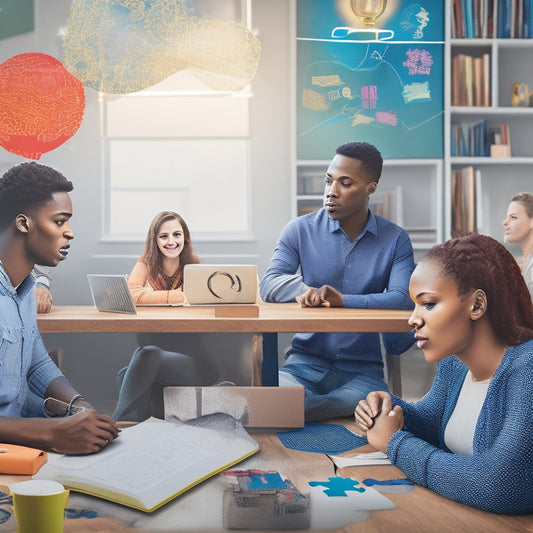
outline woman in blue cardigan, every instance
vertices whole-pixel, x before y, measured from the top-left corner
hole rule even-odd
[[[389,459],[413,481],[455,501],[488,511],[514,514],[533,513],[533,354],[533,305],[522,275],[514,259],[505,247],[490,237],[472,234],[433,247],[414,271],[410,283],[410,295],[416,306],[408,322],[415,328],[415,337],[428,363],[438,363],[438,371],[430,391],[417,403],[408,403],[383,391],[373,391],[355,409],[355,421],[375,448],[387,453]]]

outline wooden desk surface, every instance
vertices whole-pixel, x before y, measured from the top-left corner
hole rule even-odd
[[[442,533],[475,532],[494,533],[498,532],[533,533],[533,515],[503,515],[479,510],[447,499],[423,487],[417,485],[412,493],[404,494],[384,494],[397,505],[397,509],[373,512],[369,520],[344,528],[344,533],[350,532],[381,533],[385,532],[404,533]],[[367,478],[386,480],[406,477],[402,471],[391,465],[381,465],[379,466],[359,466],[338,469],[337,475],[353,478],[361,482]],[[354,428],[353,420],[343,420],[343,425]],[[375,450],[368,445],[357,450],[357,452]],[[353,451],[342,454],[344,456],[352,456],[357,454]]]
[[[138,314],[134,315],[98,312],[93,306],[54,306],[49,314],[37,316],[37,320],[40,333],[101,332],[248,332],[257,333],[280,332],[314,332],[318,331],[337,332],[404,332],[410,329],[407,322],[411,312],[401,310],[326,308],[300,308],[295,302],[285,304],[259,304],[259,317],[215,317],[215,306],[159,307],[138,308]]]
[[[533,515],[500,515],[479,510],[451,501],[417,485],[413,492],[405,494],[384,494],[398,506],[392,510],[373,511],[368,519],[348,526],[336,532],[341,533],[451,533],[481,531],[488,533],[504,532],[533,533]],[[353,478],[361,482],[367,478],[383,480],[405,477],[401,471],[392,465],[374,466],[359,466],[340,469],[335,473],[333,462],[324,454],[300,451],[285,448],[274,433],[264,431],[252,435],[260,443],[260,452],[236,466],[235,468],[260,468],[276,470],[288,478],[303,492],[309,492],[308,481],[323,480],[336,475]],[[65,532],[84,531],[126,532],[151,531],[149,522],[157,516],[133,511],[137,515],[128,523],[137,525],[129,527],[110,518],[101,517],[93,520],[82,518],[68,519],[65,523]],[[195,525],[183,523],[182,514],[191,504],[191,500],[183,500],[183,495],[164,507],[167,518],[176,515],[171,521],[176,526],[169,531],[193,531]],[[215,478],[199,485],[189,497],[201,502],[200,509],[207,509],[206,497],[219,496],[220,487]],[[21,479],[16,476],[0,476],[0,484],[8,485]],[[119,518],[124,507],[106,502],[115,512],[111,515]],[[350,427],[354,424],[351,418],[332,421]],[[15,531],[8,526],[14,524],[11,520],[6,526],[0,525],[0,531]],[[141,522],[134,520],[136,516],[141,516]],[[169,530],[156,528],[164,533]],[[342,455],[354,455],[354,451]],[[87,500],[88,506],[92,500]]]

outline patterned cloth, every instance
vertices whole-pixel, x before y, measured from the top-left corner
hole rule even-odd
[[[288,448],[305,451],[333,454],[337,454],[345,452],[367,444],[366,438],[358,436],[343,426],[337,424],[315,423],[308,423],[301,429],[290,431],[286,431],[277,433],[278,439]]]

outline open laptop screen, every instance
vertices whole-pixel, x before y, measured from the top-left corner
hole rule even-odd
[[[136,314],[136,309],[127,284],[127,279],[125,275],[116,275],[86,274],[89,284],[94,304],[99,311]]]

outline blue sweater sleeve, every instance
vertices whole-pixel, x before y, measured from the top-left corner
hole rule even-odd
[[[434,409],[424,413],[414,407],[412,411],[407,410],[406,423],[403,429],[394,434],[389,442],[387,451],[391,462],[399,468],[413,481],[457,502],[492,512],[520,514],[533,512],[533,500],[531,496],[533,488],[533,425],[531,413],[531,400],[533,393],[533,375],[531,362],[493,379],[476,426],[473,455],[460,455],[449,452],[443,445],[428,437],[425,425],[432,427],[436,420],[425,417],[435,415]],[[439,391],[445,390],[445,376],[442,372],[441,382],[437,387],[437,396],[430,391],[428,401],[438,403],[443,399]],[[445,415],[440,433],[444,433],[444,426],[449,417]],[[461,375],[457,373],[454,380],[461,382]]]

